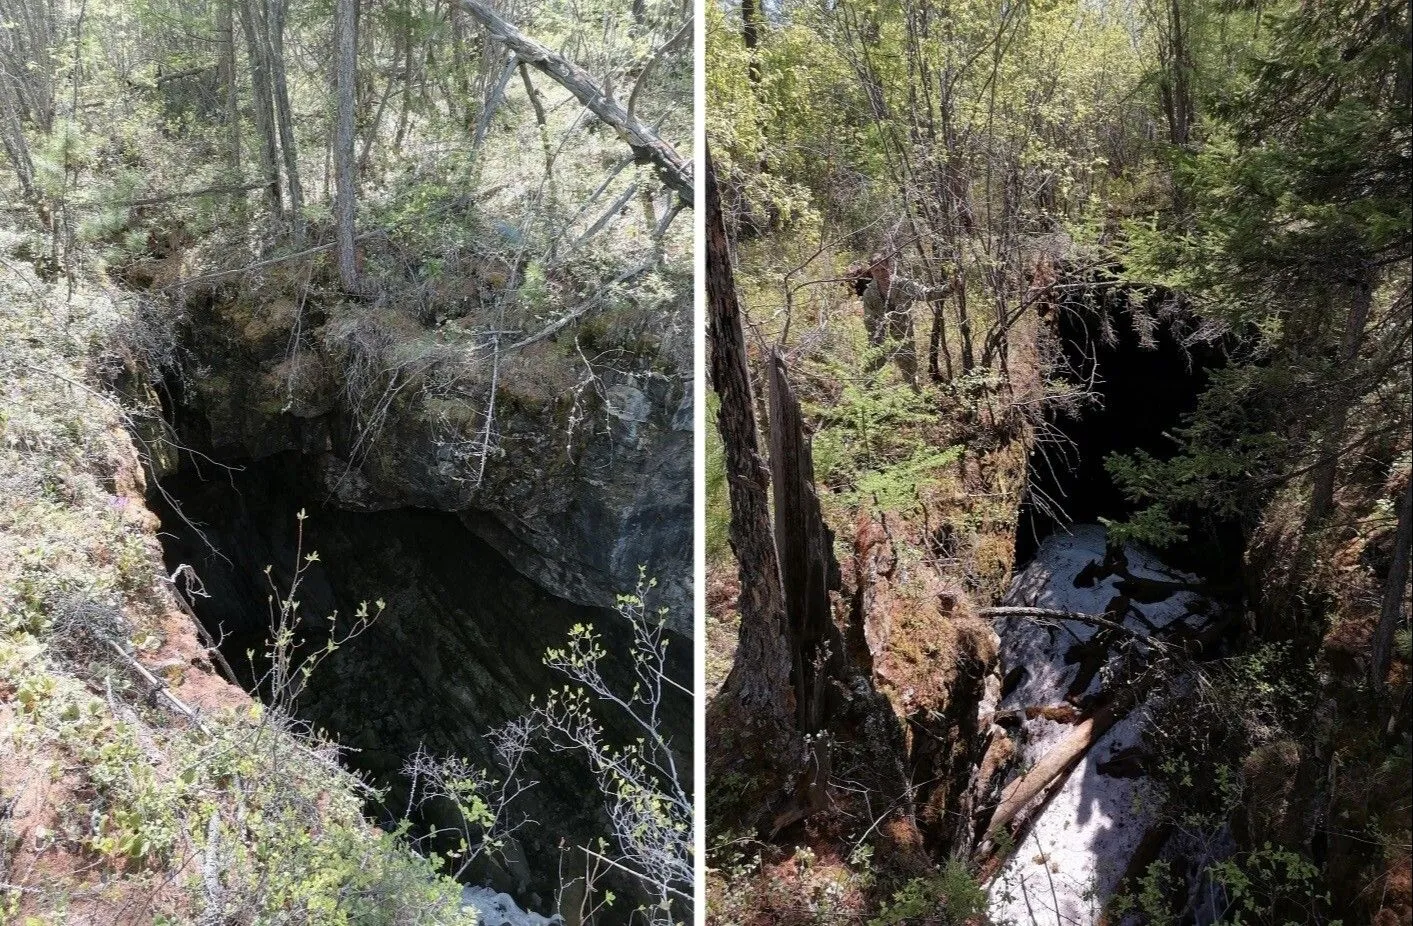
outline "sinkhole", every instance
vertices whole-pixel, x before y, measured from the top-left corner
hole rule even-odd
[[[1224,365],[1229,339],[1203,339],[1193,336],[1195,321],[1188,312],[1174,307],[1170,292],[1135,292],[1111,279],[1088,277],[1064,293],[1045,315],[1070,382],[1089,387],[1093,400],[1053,418],[1054,437],[1032,451],[1029,485],[1016,528],[1016,567],[1021,568],[1033,558],[1043,540],[1060,528],[1104,520],[1121,520],[1134,513],[1135,505],[1126,499],[1104,464],[1111,454],[1144,451],[1159,459],[1171,459],[1179,447],[1172,433],[1182,425],[1211,381],[1211,374]],[[1239,524],[1194,511],[1189,524],[1189,541],[1163,553],[1170,564],[1227,584],[1237,577],[1243,542]]]
[[[298,718],[335,739],[346,750],[342,760],[385,794],[367,807],[370,818],[389,827],[408,812],[405,761],[419,749],[495,768],[489,731],[530,711],[532,702],[567,680],[542,662],[546,648],[564,645],[574,624],[593,624],[609,654],[603,672],[619,691],[632,689],[631,630],[618,613],[558,598],[523,575],[500,552],[470,532],[454,513],[414,508],[353,512],[330,505],[309,460],[292,451],[259,460],[192,461],[161,484],[179,511],[154,490],[151,504],[162,520],[161,540],[169,570],[191,565],[205,589],[191,600],[193,608],[246,689],[268,699],[262,683],[272,595],[288,595],[298,561],[307,563],[297,590],[301,634],[314,649],[328,641],[327,616],[337,613],[344,629],[362,602],[385,601],[383,613],[361,634],[335,650],[311,677],[294,710]],[[611,832],[592,778],[580,757],[540,747],[527,758],[523,776],[538,783],[512,807],[530,821],[516,833],[516,851],[468,873],[466,879],[512,894],[526,906],[547,910],[573,861],[564,854]],[[664,724],[690,768],[691,705],[686,696],[671,692],[663,705]],[[674,639],[669,670],[678,680],[690,680],[690,644]],[[608,710],[601,715],[609,736],[626,742],[631,731]],[[440,822],[414,812],[413,823],[422,830]],[[632,897],[632,884],[615,888]],[[317,551],[317,562],[301,560]]]

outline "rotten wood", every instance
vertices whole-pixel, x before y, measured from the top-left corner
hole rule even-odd
[[[832,621],[829,597],[832,538],[824,522],[815,489],[811,450],[798,400],[788,380],[784,360],[773,350],[768,365],[770,432],[770,464],[775,507],[774,536],[779,563],[786,618],[791,633],[792,670],[797,706],[797,729],[811,734],[825,728],[824,689],[828,678],[842,673],[843,638]]]
[[[988,833],[993,835],[1003,830],[1034,800],[1052,785],[1063,781],[1099,739],[1133,710],[1139,700],[1132,692],[1117,696],[1080,723],[1062,740],[1024,775],[1007,786],[988,824]]]

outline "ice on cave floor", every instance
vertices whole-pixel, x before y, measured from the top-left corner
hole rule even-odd
[[[1088,926],[1099,921],[1105,901],[1112,895],[1152,819],[1152,789],[1144,779],[1100,775],[1098,766],[1124,749],[1138,745],[1153,703],[1138,707],[1103,736],[1082,759],[1013,852],[989,888],[994,922],[1022,924],[1058,922],[1063,926]],[[1073,581],[1091,562],[1104,560],[1107,533],[1101,525],[1077,525],[1068,533],[1056,533],[1042,543],[1033,561],[1014,579],[1004,604],[1100,614],[1115,595],[1121,576],[1109,576],[1084,589]],[[1061,704],[1080,667],[1064,663],[1069,646],[1094,636],[1096,628],[1070,621],[1057,628],[1022,619],[998,621],[1003,667],[1025,666],[1026,676],[1000,703],[1004,710]],[[1034,765],[1074,727],[1038,717],[1023,721],[1024,741],[1020,746],[1018,770]],[[1190,614],[1203,596],[1180,590],[1159,603],[1134,605],[1157,628]],[[1195,577],[1169,569],[1150,551],[1132,545],[1124,548],[1130,573],[1136,577],[1178,582],[1196,581]],[[1149,629],[1131,614],[1124,625],[1142,633]],[[1101,670],[1085,694],[1098,692],[1104,675]]]
[[[467,885],[462,888],[462,906],[476,911],[479,926],[560,926],[564,920],[558,915],[548,917],[522,909],[509,894],[497,892],[491,888]]]

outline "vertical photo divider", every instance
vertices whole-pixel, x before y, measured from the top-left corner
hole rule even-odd
[[[706,797],[706,674],[706,447],[707,409],[706,355],[705,186],[701,180],[706,148],[705,0],[689,0],[693,5],[694,116],[693,151],[694,200],[693,209],[694,245],[694,424],[693,498],[695,523],[693,547],[694,585],[694,734],[695,830],[696,892],[695,924],[705,924],[707,812]]]

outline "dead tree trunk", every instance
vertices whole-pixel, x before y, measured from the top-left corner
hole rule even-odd
[[[832,538],[824,522],[815,490],[811,454],[798,401],[786,377],[784,360],[772,351],[769,368],[770,459],[775,507],[774,533],[792,652],[792,676],[796,702],[796,726],[802,733],[813,734],[825,729],[828,719],[823,702],[828,678],[842,673],[843,641],[832,620],[828,593],[831,582]]]
[[[708,751],[709,777],[714,782],[734,773],[746,776],[757,789],[756,795],[741,797],[739,806],[718,808],[718,826],[739,821],[753,826],[768,815],[797,772],[800,739],[795,726],[796,708],[792,684],[792,655],[778,558],[771,527],[766,466],[760,454],[740,307],[736,294],[728,237],[708,150],[707,158],[706,275],[710,381],[720,400],[717,422],[723,445],[731,507],[729,536],[738,564],[741,589],[739,642],[733,665],[721,691],[710,706],[707,726],[713,745]]]
[[[594,115],[614,129],[633,152],[638,162],[652,164],[665,184],[674,191],[685,204],[691,205],[694,200],[692,166],[652,129],[633,118],[621,104],[603,92],[592,76],[577,65],[521,32],[482,0],[459,0],[460,6],[482,23],[496,40],[512,51],[520,60],[546,74],[566,88]]]

